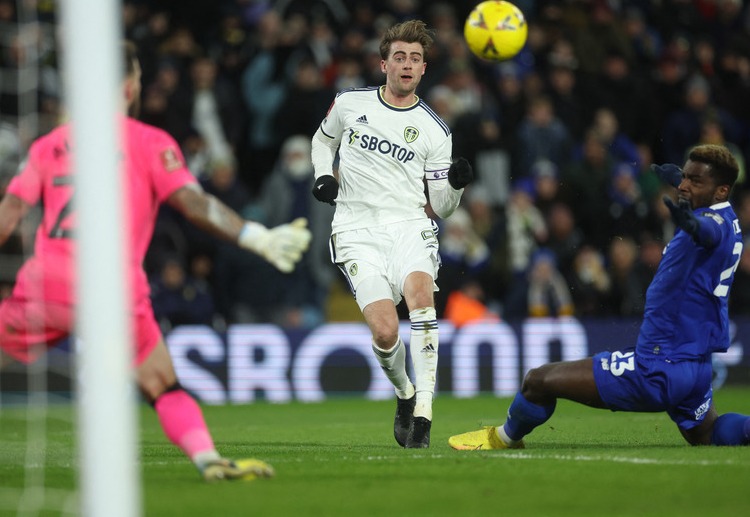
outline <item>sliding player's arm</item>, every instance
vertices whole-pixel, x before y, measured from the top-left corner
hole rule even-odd
[[[690,202],[684,199],[679,199],[677,205],[668,196],[664,196],[663,201],[670,211],[673,222],[680,228],[690,235],[697,244],[706,248],[712,248],[720,242],[722,237],[720,225],[722,221],[720,217],[708,210],[703,213],[701,217],[696,216],[691,207]]]

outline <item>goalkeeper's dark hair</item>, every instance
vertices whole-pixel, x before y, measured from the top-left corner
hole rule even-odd
[[[420,20],[410,20],[394,26],[387,30],[383,36],[379,48],[381,57],[384,61],[389,57],[391,45],[394,41],[400,41],[408,43],[421,43],[424,53],[425,58],[434,41],[433,32],[427,28],[426,23]]]
[[[130,75],[134,74],[136,69],[136,65],[138,61],[137,48],[133,42],[129,40],[125,40],[122,44],[123,57],[125,69],[124,68],[125,77],[129,77]]]
[[[731,188],[737,180],[739,172],[739,166],[737,161],[730,151],[723,145],[705,144],[694,147],[689,151],[688,158],[689,160],[702,163],[709,165],[711,174],[717,185],[727,185]]]

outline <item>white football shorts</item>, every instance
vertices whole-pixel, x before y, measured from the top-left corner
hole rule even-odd
[[[377,227],[345,231],[334,234],[330,241],[331,261],[341,269],[361,310],[371,303],[379,300],[390,299],[397,305],[402,299],[404,283],[408,275],[413,272],[425,272],[433,278],[433,290],[439,290],[435,282],[440,265],[439,246],[437,237],[438,227],[432,219],[416,219]]]

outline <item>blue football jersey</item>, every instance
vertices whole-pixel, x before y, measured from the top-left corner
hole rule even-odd
[[[636,346],[637,352],[645,356],[658,356],[674,361],[707,357],[714,352],[726,351],[729,345],[728,325],[729,321],[727,303],[729,291],[742,251],[742,236],[736,215],[728,201],[693,211],[697,218],[718,225],[721,237],[717,245],[709,248],[698,245],[689,234],[679,229],[664,250],[662,259],[652,282],[647,291],[644,319]]]

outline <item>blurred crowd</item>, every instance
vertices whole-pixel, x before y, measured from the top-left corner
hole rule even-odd
[[[454,155],[469,158],[477,176],[453,217],[439,222],[442,260],[437,297],[438,314],[460,325],[475,318],[506,319],[568,315],[582,317],[641,316],[645,292],[674,229],[661,198],[672,189],[661,185],[649,168],[651,163],[684,163],[688,148],[701,142],[727,145],[741,165],[741,176],[732,198],[745,235],[750,239],[750,183],[745,178],[745,165],[750,157],[750,8],[739,0],[515,0],[529,23],[528,44],[512,62],[488,63],[472,57],[462,39],[463,22],[477,0],[438,1],[416,0],[123,0],[124,34],[138,45],[143,69],[142,120],[167,130],[180,144],[189,166],[205,189],[245,216],[272,226],[306,215],[315,234],[310,252],[294,274],[283,275],[259,258],[209,238],[163,209],[145,267],[152,278],[154,311],[166,327],[187,323],[274,322],[285,327],[310,328],[326,320],[359,319],[359,314],[327,253],[333,207],[313,201],[310,140],[338,90],[383,83],[378,45],[382,32],[396,22],[421,17],[437,34],[418,93],[453,130]],[[34,99],[41,134],[59,120],[62,96],[54,29],[38,34],[37,90]],[[23,152],[16,123],[29,105],[3,79],[0,94],[0,194]],[[750,315],[750,246],[744,246],[729,307],[733,315]],[[3,31],[0,78],[10,78],[25,60],[18,30]],[[0,25],[18,26],[17,0],[0,0]],[[38,19],[55,24],[55,1],[38,1]],[[5,258],[24,251],[21,237],[0,251]]]

